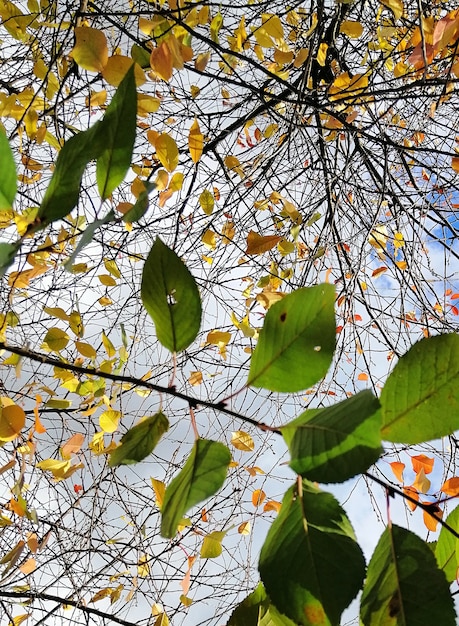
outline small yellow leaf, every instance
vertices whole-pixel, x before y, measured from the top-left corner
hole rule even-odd
[[[0,408],[0,442],[11,441],[15,439],[18,436],[25,425],[25,413],[23,409],[15,404],[8,398],[2,397],[0,400],[1,403]]]
[[[116,355],[116,350],[113,344],[110,340],[106,335],[104,331],[102,331],[102,342],[104,346],[106,352],[109,358],[111,358]]]
[[[252,494],[252,502],[253,506],[257,507],[262,504],[266,497],[265,491],[257,489]]]
[[[254,447],[254,442],[252,437],[247,433],[243,431],[232,431],[231,443],[237,450],[248,452],[253,451]]]
[[[144,578],[148,577],[150,570],[149,564],[148,563],[150,559],[151,558],[147,555],[145,554],[140,557],[138,564],[138,575],[140,578]]]
[[[121,413],[118,411],[112,409],[108,409],[101,414],[99,418],[99,423],[101,428],[104,432],[111,433],[115,432],[118,429],[119,421],[121,417]]]
[[[161,133],[155,141],[156,155],[163,166],[168,172],[173,172],[176,168],[178,164],[179,154],[176,142],[168,133]]]
[[[187,607],[191,606],[191,605],[193,602],[194,601],[190,598],[189,598],[183,594],[181,594],[179,599],[182,604]]]
[[[200,385],[203,381],[203,377],[202,372],[198,371],[192,371],[188,380],[191,385],[196,386]]]
[[[161,509],[163,502],[166,488],[165,483],[161,481],[151,477],[151,480],[155,495],[155,504]]]
[[[199,196],[199,203],[205,214],[209,216],[212,214],[214,207],[215,200],[213,194],[209,190],[205,189]]]
[[[207,336],[206,343],[211,344],[218,345],[221,343],[226,345],[231,339],[231,333],[222,331],[210,331]]]
[[[194,63],[195,67],[195,69],[201,72],[204,72],[207,65],[211,57],[211,53],[209,52],[205,52],[207,53],[202,53],[198,54],[196,58]]]
[[[404,7],[403,0],[380,0],[383,5],[388,8],[392,11],[396,20],[399,20],[403,15],[404,11]]]
[[[251,525],[250,521],[246,521],[248,522],[244,522],[238,526],[238,533],[244,535],[249,535],[251,531]]]
[[[424,467],[417,474],[415,480],[412,485],[413,488],[422,493],[427,493],[430,488],[431,484],[430,480],[426,478]]]
[[[226,531],[214,531],[204,537],[200,553],[201,558],[215,558],[221,555],[222,551],[222,542],[226,534]]]
[[[100,590],[95,594],[93,596],[89,601],[94,603],[107,597],[109,597],[114,590],[113,589],[113,588],[108,587],[110,588],[105,588],[101,590]]]
[[[258,474],[264,475],[265,473],[266,472],[257,466],[252,466],[254,467],[244,467],[245,470],[253,477],[254,477]]]
[[[358,38],[362,35],[363,31],[363,27],[360,22],[354,21],[344,20],[340,26],[340,32],[352,38]]]
[[[87,343],[78,341],[75,341],[75,346],[78,352],[83,356],[88,358],[95,359],[97,355],[95,348],[91,345]]]
[[[55,352],[59,352],[67,346],[69,340],[69,336],[62,330],[55,327],[48,330],[44,339],[44,343],[49,350]]]
[[[160,107],[161,102],[159,98],[146,94],[138,94],[137,99],[137,112],[140,117],[147,117],[148,114],[157,112]]]
[[[200,130],[200,128],[197,120],[195,119],[190,129],[189,134],[188,142],[190,154],[192,159],[194,163],[197,163],[201,157],[203,150],[204,141],[204,137]]]
[[[29,613],[27,614],[23,614],[13,617],[12,622],[10,622],[9,626],[18,626],[28,619],[33,614]]]
[[[98,278],[103,285],[108,286],[114,286],[117,284],[115,279],[111,276],[107,274],[100,274],[102,275],[98,275]]]
[[[105,68],[108,58],[108,50],[107,41],[104,33],[100,30],[88,27],[74,27],[75,45],[70,54],[78,65],[82,68],[89,71],[100,72]]]

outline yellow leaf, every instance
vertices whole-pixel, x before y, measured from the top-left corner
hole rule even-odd
[[[161,133],[155,141],[156,155],[157,157],[165,169],[169,172],[173,172],[176,168],[178,164],[179,154],[176,142],[168,133]]]
[[[356,99],[360,96],[362,96],[368,86],[368,76],[364,74],[357,74],[351,77],[348,72],[344,72],[335,78],[329,90],[330,100],[335,101],[339,100]]]
[[[69,321],[69,316],[62,308],[58,307],[54,308],[50,307],[44,307],[43,310],[47,314],[62,320],[65,321]]]
[[[160,45],[152,50],[150,57],[150,66],[157,77],[167,82],[171,79],[173,71],[173,58],[170,49],[164,40]]]
[[[426,478],[425,472],[423,467],[417,474],[415,480],[412,485],[413,488],[422,493],[427,493],[430,488],[431,484],[430,480]]]
[[[148,114],[157,112],[160,107],[161,102],[159,98],[145,94],[138,94],[137,101],[137,112],[140,117],[146,117]]]
[[[373,246],[377,251],[385,250],[387,245],[388,238],[388,234],[387,227],[382,224],[377,224],[370,233],[368,240],[369,244]]]
[[[99,423],[101,428],[104,432],[111,433],[115,432],[118,429],[119,421],[121,417],[121,413],[118,411],[112,409],[108,409],[101,414],[99,418]]]
[[[113,588],[105,588],[101,590],[100,590],[95,594],[93,596],[89,601],[94,603],[105,598],[109,596],[114,592]]]
[[[165,483],[161,481],[154,478],[151,478],[153,488],[155,495],[155,504],[161,509],[163,502],[166,488]]]
[[[98,275],[98,277],[101,283],[106,286],[114,286],[117,284],[115,279],[111,276],[107,274],[100,274],[102,275]]]
[[[282,237],[277,235],[262,236],[255,232],[256,231],[251,230],[247,237],[247,246],[245,254],[251,255],[255,255],[262,254],[276,246],[279,241],[281,241]]]
[[[251,531],[251,525],[250,521],[246,521],[248,522],[244,522],[238,526],[238,533],[244,535],[249,535]]]
[[[222,331],[210,331],[207,336],[206,343],[218,345],[222,343],[226,345],[231,339],[231,333]]]
[[[266,497],[265,491],[257,489],[252,494],[252,502],[253,506],[257,507],[262,504]]]
[[[44,343],[50,351],[59,352],[67,346],[69,340],[69,336],[62,330],[58,328],[54,327],[54,328],[49,329],[44,338]]]
[[[69,317],[69,324],[70,328],[75,335],[81,338],[84,334],[84,327],[80,313],[77,311],[72,311]]]
[[[110,274],[116,278],[121,278],[121,274],[118,267],[116,263],[113,259],[104,259],[104,265],[106,269]]]
[[[0,442],[11,441],[15,439],[18,436],[25,425],[25,413],[23,409],[13,403],[13,401],[6,397],[0,397]]]
[[[403,234],[400,232],[396,232],[394,235],[394,247],[396,248],[400,248],[404,247],[405,243]]]
[[[201,132],[198,121],[195,119],[190,129],[189,134],[188,142],[190,154],[192,159],[194,163],[197,163],[201,157],[203,151],[204,137]]]
[[[72,466],[70,460],[61,461],[53,459],[48,459],[38,463],[37,466],[44,471],[51,471],[54,477],[57,481],[65,479],[70,477],[74,472],[83,467],[83,464],[79,464]]]
[[[133,63],[132,58],[120,55],[114,55],[109,58],[102,73],[103,78],[112,86],[117,87],[121,82]],[[145,83],[146,79],[143,69],[136,63],[134,63],[134,72],[136,87],[140,86]]]
[[[205,52],[207,53],[202,53],[198,54],[196,58],[194,63],[195,67],[195,69],[203,73],[211,57],[211,53],[209,52]]]
[[[102,331],[102,342],[104,346],[106,352],[109,358],[115,356],[116,352],[116,350],[113,344],[110,340],[106,335],[104,331]]]
[[[279,40],[283,38],[284,35],[283,28],[281,21],[278,15],[274,14],[262,14],[262,24],[264,29],[266,33],[275,39]]]
[[[100,30],[88,27],[74,27],[75,45],[70,54],[78,65],[82,68],[89,71],[100,72],[104,69],[107,64],[108,58],[108,50],[107,41],[104,33]]]
[[[91,107],[102,106],[105,104],[107,96],[107,90],[103,89],[98,92],[91,91],[89,97],[86,98],[85,101],[86,106]]]
[[[24,614],[18,615],[14,617],[13,618],[12,622],[10,622],[9,626],[19,626],[33,614],[29,613],[28,614]]]
[[[459,173],[459,157],[453,157],[451,162],[452,168],[456,173]]]
[[[344,20],[340,26],[340,32],[352,38],[358,38],[362,35],[363,31],[363,27],[360,22],[354,21]]]
[[[243,431],[232,431],[231,444],[237,449],[242,451],[251,452],[254,448],[254,442],[252,437],[247,433]]]
[[[380,0],[383,5],[388,8],[392,11],[396,20],[399,20],[403,15],[404,11],[404,7],[403,0]]]
[[[209,534],[205,536],[201,547],[200,554],[201,558],[215,558],[221,555],[222,551],[222,541],[226,535],[226,531],[214,531]]]
[[[95,348],[91,345],[87,343],[78,341],[75,341],[75,346],[78,352],[83,356],[88,358],[95,359],[97,355]]]
[[[138,564],[138,576],[141,578],[145,578],[149,575],[150,569],[148,562],[151,559],[145,554],[140,557]]]
[[[182,604],[187,607],[191,606],[191,605],[193,602],[194,601],[190,598],[189,598],[183,594],[181,594],[179,599]]]
[[[326,43],[321,43],[318,50],[317,57],[317,61],[320,66],[324,67],[326,63],[327,54],[328,48],[328,44]]]
[[[205,214],[209,216],[212,214],[214,207],[215,200],[213,194],[209,190],[205,189],[199,196],[199,203]]]
[[[244,469],[253,477],[254,477],[258,474],[262,474],[261,475],[265,474],[264,470],[263,470],[257,466],[252,466],[254,467],[245,467]]]
[[[196,386],[200,385],[203,381],[203,377],[202,372],[198,371],[192,371],[188,380],[191,385]]]
[[[201,238],[202,244],[210,250],[214,250],[216,246],[216,233],[209,229],[204,232],[204,233]]]

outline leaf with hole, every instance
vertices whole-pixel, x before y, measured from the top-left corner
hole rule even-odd
[[[294,392],[303,390],[313,385],[325,376],[331,363],[335,347],[336,327],[334,313],[335,289],[327,283],[309,288],[300,288],[271,306],[267,313],[256,348],[252,356],[248,380],[248,386],[260,387],[279,392]]]
[[[144,306],[154,322],[158,339],[162,345],[172,352],[177,352],[186,348],[194,341],[199,331],[202,312],[200,295],[195,280],[181,259],[158,238],[157,238],[147,258],[143,271],[141,289],[141,297]]]

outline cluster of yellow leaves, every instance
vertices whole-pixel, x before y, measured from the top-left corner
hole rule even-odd
[[[85,439],[84,435],[76,433],[61,447],[60,453],[63,460],[53,459],[47,459],[37,463],[37,466],[44,471],[50,471],[53,475],[54,479],[58,481],[66,479],[73,475],[78,470],[85,466],[81,463],[72,464],[73,457],[78,454]]]

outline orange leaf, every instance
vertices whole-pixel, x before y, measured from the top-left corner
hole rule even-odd
[[[171,51],[166,42],[164,40],[158,47],[153,49],[150,56],[150,66],[156,75],[163,80],[167,82],[171,79],[173,71],[173,60]]]
[[[372,277],[376,277],[383,273],[383,272],[387,271],[388,268],[385,266],[381,266],[373,271],[372,273]]]
[[[405,466],[405,464],[401,462],[391,462],[390,465],[393,472],[399,482],[403,483],[403,473]]]
[[[84,434],[78,433],[70,437],[70,438],[61,448],[61,454],[64,459],[69,459],[72,454],[77,454],[81,448],[85,438]]]
[[[32,573],[36,568],[37,564],[36,565],[36,560],[33,558],[28,558],[19,568],[19,569],[22,573],[27,575],[28,574]]]
[[[255,232],[251,230],[247,237],[247,248],[245,253],[251,255],[255,255],[262,254],[276,246],[278,242],[283,238],[276,235],[262,236]]]
[[[436,519],[426,511],[424,509],[423,514],[423,519],[424,523],[428,530],[435,532],[437,528],[438,523],[438,519]],[[438,505],[429,503],[430,502],[425,502],[422,504],[430,504],[429,508],[437,517],[442,518],[443,512]]]
[[[424,469],[425,474],[431,473],[433,468],[434,462],[434,458],[430,458],[422,454],[421,455],[413,456],[412,455],[411,460],[414,472],[418,473],[422,469]]]
[[[441,491],[446,494],[450,496],[458,496],[459,494],[459,478],[457,477],[453,477],[445,481],[445,482],[441,488]]]
[[[411,486],[406,486],[408,487],[403,487],[403,492],[409,496],[413,499],[418,501],[419,499],[419,495],[415,489]],[[417,506],[416,504],[408,500],[406,500],[407,506],[413,511]]]
[[[454,157],[453,156],[451,166],[452,164],[452,168],[455,172],[459,173],[459,157]]]
[[[197,120],[195,119],[190,129],[189,134],[188,142],[190,154],[192,159],[194,163],[197,163],[201,157],[203,151],[204,137],[202,134]]]
[[[359,381],[366,381],[370,378],[369,377],[367,373],[360,373],[357,378],[358,378]]]
[[[263,510],[265,512],[275,511],[277,513],[279,512],[281,507],[281,503],[277,501],[271,500],[270,500],[265,503]]]
[[[259,490],[258,489],[253,492],[252,497],[252,504],[256,507],[257,507],[262,504],[266,497],[265,491]]]

